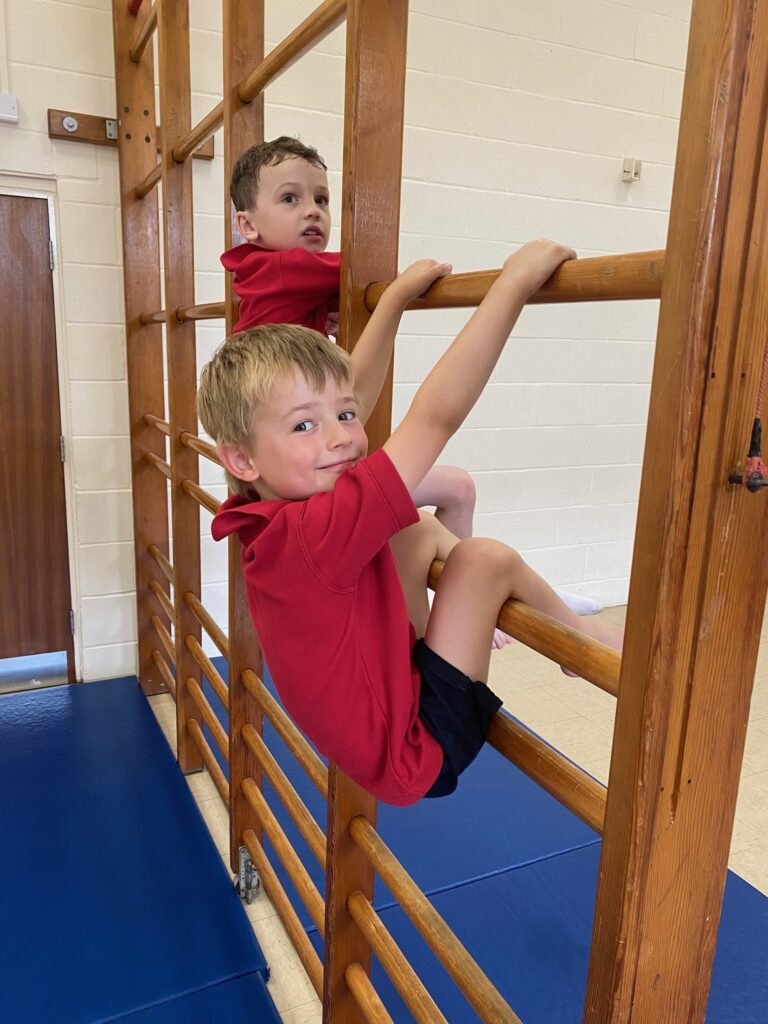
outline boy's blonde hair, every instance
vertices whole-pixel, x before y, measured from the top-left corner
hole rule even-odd
[[[265,402],[278,379],[299,371],[310,386],[321,392],[329,377],[338,384],[353,383],[353,373],[348,354],[319,332],[302,326],[286,324],[268,324],[243,331],[227,338],[202,369],[197,399],[198,414],[205,430],[216,443],[249,446],[252,442],[255,419],[259,406]],[[232,491],[248,496],[256,496],[247,482],[235,478],[225,469],[225,476]]]

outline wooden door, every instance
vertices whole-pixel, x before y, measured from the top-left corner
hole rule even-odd
[[[48,200],[0,194],[0,418],[2,433],[0,470],[0,659],[66,650],[70,682],[75,680],[65,497],[50,244]]]

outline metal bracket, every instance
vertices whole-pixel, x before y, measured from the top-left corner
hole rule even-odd
[[[245,845],[239,849],[239,872],[234,881],[235,887],[241,899],[250,905],[253,901],[260,888],[260,879]]]
[[[106,138],[113,140],[118,140],[118,123],[116,119],[105,118],[105,122]]]
[[[79,123],[75,117],[67,114],[62,121],[62,125],[65,130],[70,133],[76,132],[79,127]]]

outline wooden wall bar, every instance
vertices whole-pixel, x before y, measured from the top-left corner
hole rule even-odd
[[[768,103],[768,9],[749,0],[695,0],[693,11],[632,575],[584,1020],[590,1024],[704,1022],[768,576],[768,505],[742,487],[730,487],[727,474],[743,457],[751,426],[768,323],[765,296],[768,292],[768,147],[765,140]]]
[[[655,251],[586,258],[565,263],[557,270],[543,287],[528,300],[529,304],[660,298],[665,256],[664,250]],[[412,302],[407,309],[453,308],[477,306],[500,273],[499,269],[445,276],[430,287],[425,294]],[[365,291],[365,300],[368,310],[373,311],[389,282],[369,284]]]
[[[233,871],[237,869],[239,849],[246,829],[261,839],[261,821],[242,791],[243,780],[251,778],[259,789],[262,784],[262,765],[242,738],[242,729],[248,723],[259,733],[262,729],[261,707],[243,684],[243,673],[248,667],[260,677],[263,673],[262,652],[251,621],[241,564],[241,546],[238,536],[233,536],[228,540],[229,618],[229,668],[230,690],[229,723],[230,745],[230,860]],[[237,84],[249,69],[264,59],[264,0],[223,0],[224,83],[224,187],[223,204],[226,249],[232,245],[232,224],[229,183],[233,166],[244,151],[264,138],[264,97],[257,97],[252,104],[244,104],[237,94]],[[226,275],[226,331],[231,334],[236,315],[230,275]]]
[[[182,324],[172,315],[167,316],[166,330],[173,507],[174,608],[176,613],[177,727],[177,754],[180,767],[186,772],[202,769],[204,749],[191,740],[186,724],[193,719],[201,726],[201,712],[186,691],[188,678],[200,683],[200,668],[189,647],[186,638],[201,639],[201,626],[182,597],[187,591],[200,594],[200,515],[197,503],[183,490],[184,480],[198,480],[197,456],[180,442],[182,431],[196,432],[196,344],[194,323]],[[160,52],[160,101],[163,132],[162,170],[163,174],[165,298],[170,311],[194,294],[192,163],[176,164],[171,153],[172,141],[188,131],[191,113],[188,0],[176,0],[174,4],[160,3],[158,18],[158,41]]]
[[[119,116],[120,126],[119,159],[123,246],[123,270],[125,307],[136,577],[138,636],[138,679],[147,695],[167,690],[166,681],[153,656],[156,645],[150,618],[157,606],[149,588],[150,581],[158,579],[158,564],[148,550],[151,546],[168,555],[167,481],[145,460],[148,452],[163,460],[166,456],[166,439],[144,420],[145,412],[164,419],[162,336],[159,326],[143,326],[138,319],[141,312],[160,305],[160,270],[157,196],[137,200],[134,189],[155,163],[155,144],[143,142],[148,132],[152,138],[156,124],[151,43],[147,46],[143,60],[137,66],[128,55],[136,24],[123,3],[114,3],[113,12],[116,88],[120,99]],[[160,575],[159,586],[169,594],[168,581]]]
[[[369,281],[393,278],[397,273],[406,51],[409,0],[350,0],[347,11],[344,145],[342,187],[342,260],[340,290],[340,343],[351,350],[370,315],[364,304],[364,289]],[[357,961],[366,972],[370,972],[371,949],[349,913],[346,903],[351,892],[359,889],[369,901],[373,894],[373,870],[348,836],[350,818],[362,813],[375,825],[376,801],[331,765],[328,806],[328,861],[326,904],[324,1015],[335,1024],[354,1024],[361,1020],[360,1010],[346,983],[346,966]],[[391,368],[379,405],[366,424],[372,450],[381,445],[391,431]]]

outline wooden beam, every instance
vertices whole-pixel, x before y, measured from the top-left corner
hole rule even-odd
[[[198,483],[198,462],[196,454],[181,442],[181,433],[197,431],[196,390],[197,373],[195,323],[180,323],[175,316],[167,316],[166,332],[169,408],[173,554],[175,577],[174,599],[176,620],[177,714],[177,757],[183,772],[201,770],[206,750],[193,740],[202,725],[202,714],[187,690],[189,679],[200,685],[201,669],[189,640],[199,645],[202,627],[183,597],[188,591],[199,596],[201,588],[199,506],[186,485]],[[194,253],[191,163],[180,165],[175,162],[166,141],[180,136],[189,128],[191,114],[189,24],[188,0],[177,0],[173,4],[161,3],[158,14],[161,119],[165,127],[162,159],[164,264],[166,305],[171,311],[194,294]]]
[[[700,1024],[705,1018],[768,574],[768,506],[760,497],[728,484],[729,471],[742,456],[750,430],[768,324],[768,263],[768,149],[765,132],[768,103],[768,12],[765,4],[746,0],[696,0],[693,11],[631,584],[584,1019],[587,1024],[682,1022]]]
[[[138,200],[134,189],[155,163],[154,149],[140,141],[150,125],[156,124],[152,60],[146,60],[139,67],[130,60],[129,51],[136,25],[123,2],[113,3],[113,25],[116,87],[123,130],[118,146],[120,179],[127,364],[129,402],[138,635],[138,678],[145,693],[150,694],[166,691],[166,677],[153,655],[156,645],[150,619],[154,602],[148,585],[154,579],[156,566],[152,550],[165,560],[169,548],[167,483],[146,460],[147,453],[166,459],[166,439],[144,419],[147,413],[162,421],[165,417],[163,375],[162,335],[159,326],[143,326],[138,319],[143,310],[158,308],[161,298],[157,195]],[[169,593],[168,582],[163,581],[164,592]]]
[[[263,674],[263,658],[260,644],[251,619],[241,561],[241,543],[236,535],[228,540],[230,717],[230,760],[232,785],[230,791],[230,862],[233,870],[237,870],[239,849],[246,831],[251,831],[261,840],[263,824],[244,795],[243,781],[250,778],[257,789],[263,788],[261,762],[243,739],[243,729],[248,725],[261,735],[263,727],[261,706],[243,683],[243,673],[249,668],[260,678]],[[264,55],[264,0],[223,0],[223,32],[224,186],[222,201],[226,250],[232,246],[232,219],[229,186],[233,165],[246,149],[264,139],[264,102],[261,96],[251,104],[244,104],[237,94],[237,84],[254,64],[260,64]],[[225,274],[225,313],[227,334],[231,333],[236,314],[230,274]]]
[[[52,138],[75,142],[99,145],[114,148],[118,147],[118,119],[64,110],[48,108],[48,136]],[[162,152],[161,135],[161,127],[156,125],[154,131],[155,145],[152,149],[152,135],[147,130],[147,125],[143,118],[137,126],[133,125],[123,128],[127,135],[127,141],[132,141],[139,147],[148,146],[153,154]],[[214,139],[209,137],[193,154],[194,158],[210,160],[214,159]],[[64,121],[72,117],[78,126],[71,131],[64,127]],[[155,163],[154,158],[147,163],[147,174],[151,171]]]

